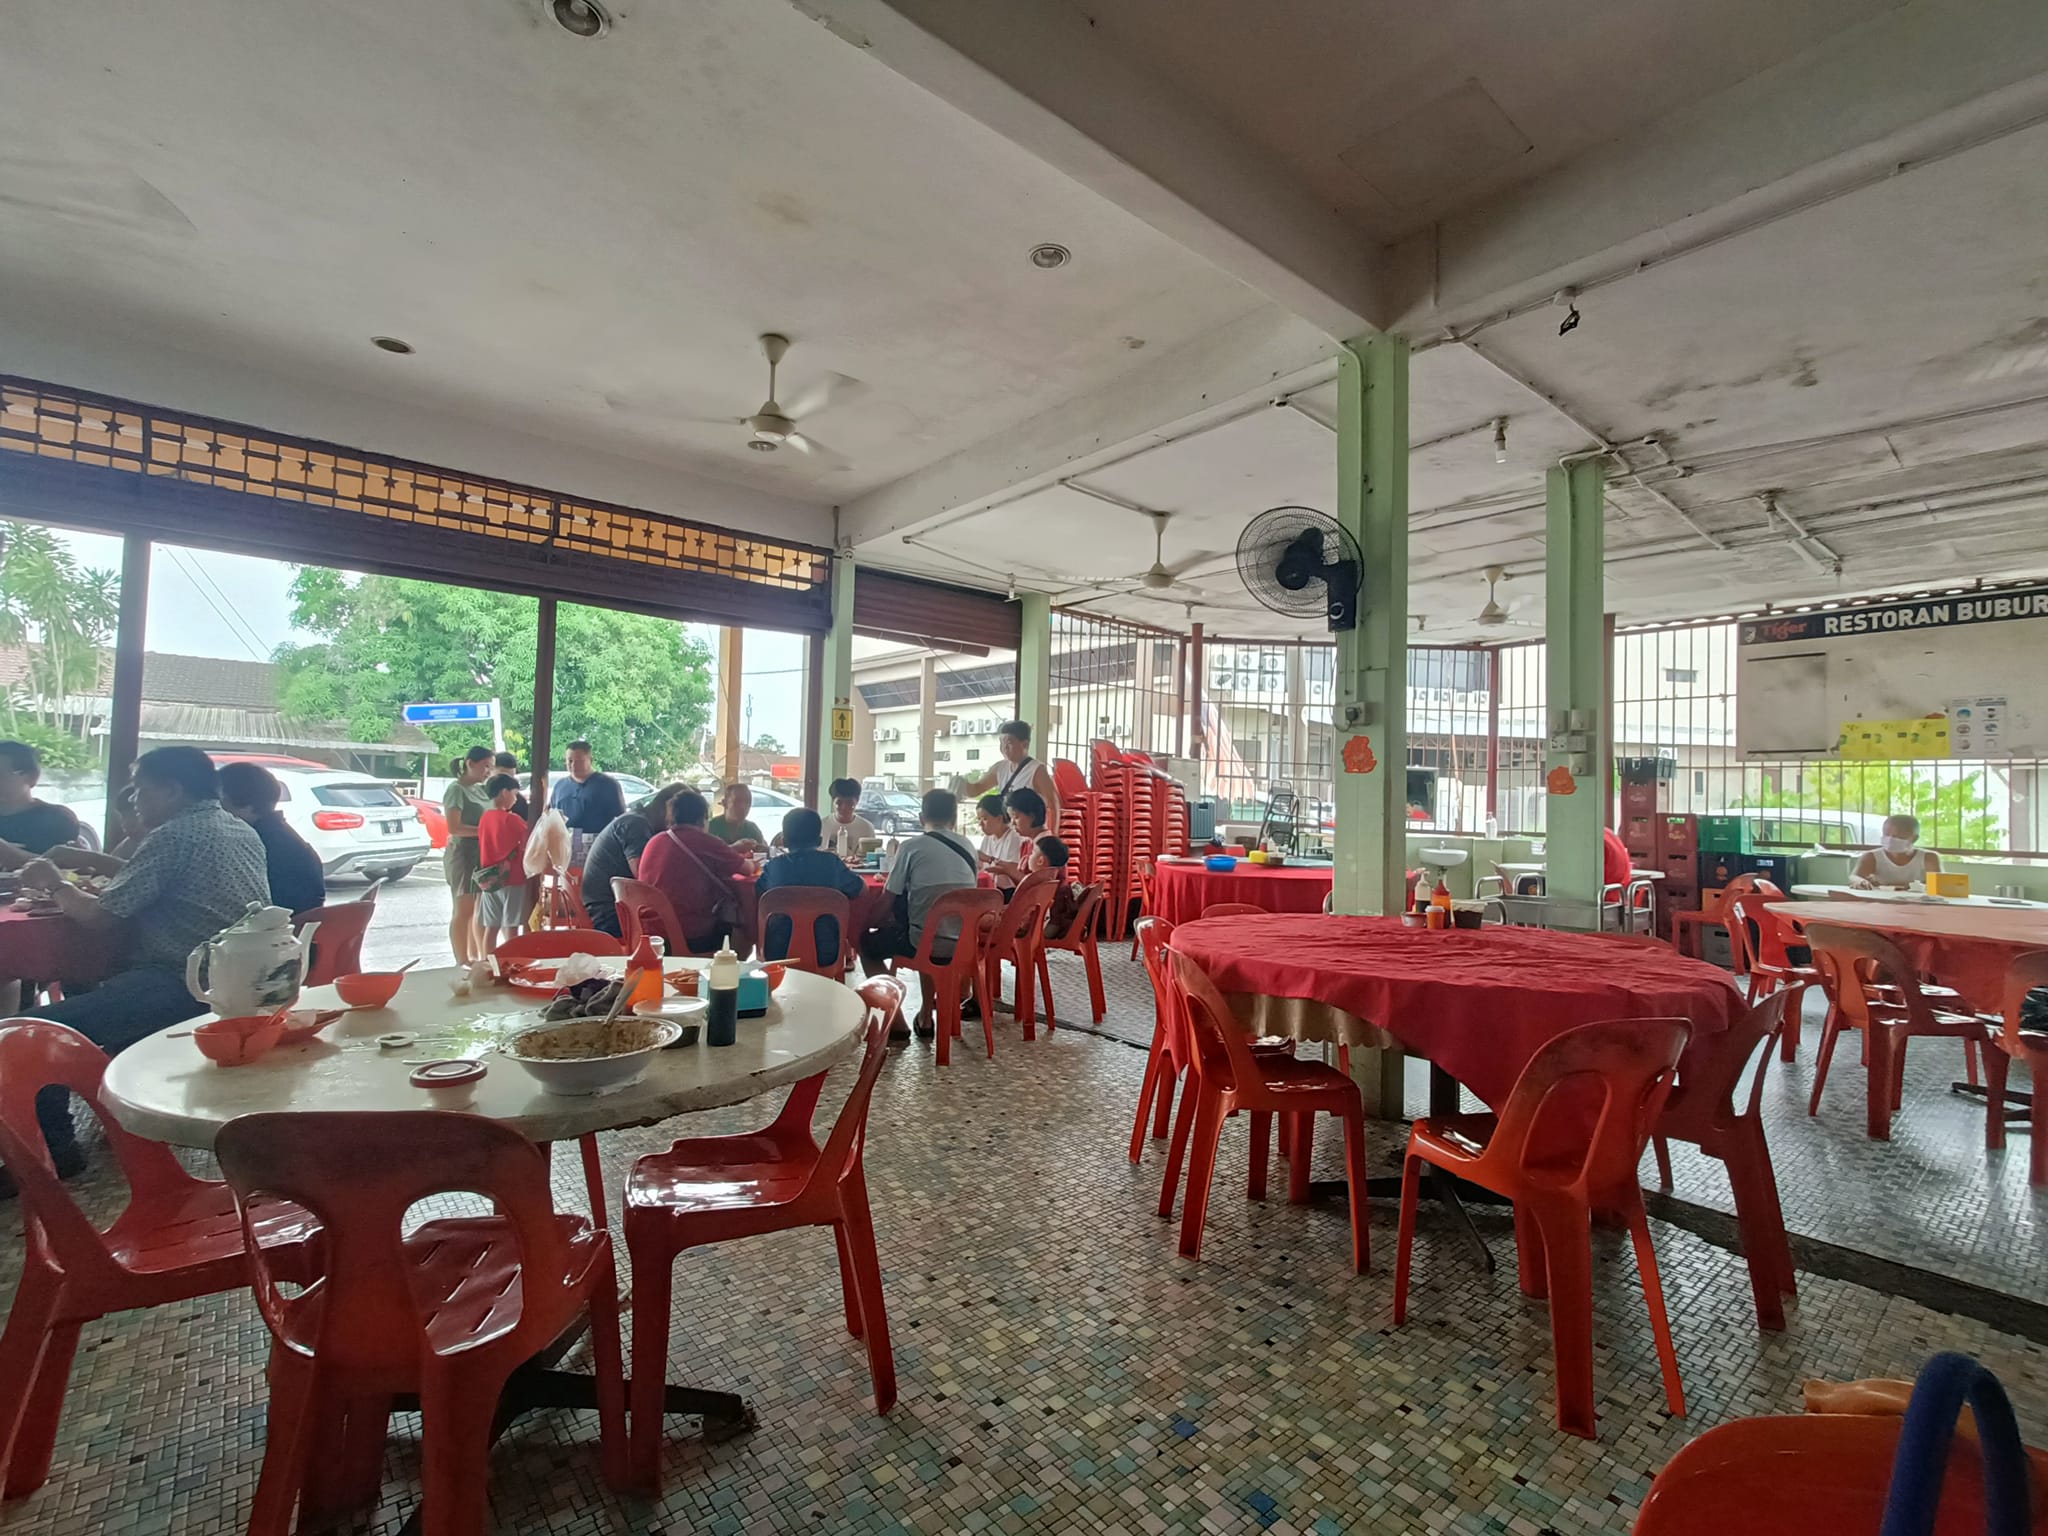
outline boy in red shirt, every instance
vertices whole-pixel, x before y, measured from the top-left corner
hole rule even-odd
[[[509,773],[497,773],[483,786],[492,806],[478,821],[479,867],[474,877],[479,892],[478,915],[487,958],[495,952],[502,930],[505,937],[515,937],[526,926],[528,890],[524,865],[524,850],[529,828],[515,808],[521,795],[517,779]]]

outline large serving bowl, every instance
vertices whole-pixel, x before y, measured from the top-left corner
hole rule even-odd
[[[607,1024],[599,1019],[574,1019],[538,1024],[518,1031],[506,1039],[501,1050],[552,1094],[584,1097],[628,1085],[645,1073],[657,1052],[678,1040],[682,1027],[673,1020],[643,1018],[626,1015]]]
[[[386,1007],[399,992],[405,979],[402,972],[352,972],[335,978],[334,987],[341,1000],[352,1007],[370,1009]]]

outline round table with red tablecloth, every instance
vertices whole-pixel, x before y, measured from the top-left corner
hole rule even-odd
[[[1676,955],[1666,946],[1635,939],[1517,927],[1429,930],[1384,917],[1241,915],[1190,923],[1175,930],[1170,946],[1198,963],[1258,1031],[1362,1045],[1384,1043],[1380,1031],[1454,1078],[1498,1110],[1525,1065],[1548,1040],[1582,1024],[1609,1019],[1678,1017],[1690,1021],[1697,1038],[1726,1029],[1744,1012],[1743,997],[1731,977],[1714,967]],[[1295,1005],[1261,1010],[1264,999],[1292,1000]]]
[[[1199,860],[1162,859],[1156,863],[1153,878],[1153,913],[1177,925],[1198,920],[1203,909],[1213,904],[1239,902],[1257,906],[1274,913],[1321,914],[1332,889],[1333,872],[1330,866],[1261,866],[1241,859],[1232,871],[1211,871]]]
[[[119,930],[92,932],[69,916],[32,914],[0,905],[0,979],[36,982],[91,982],[103,979],[115,969],[120,946]]]

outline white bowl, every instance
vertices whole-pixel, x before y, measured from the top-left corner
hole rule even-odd
[[[549,1093],[568,1096],[587,1096],[625,1086],[637,1080],[647,1069],[657,1052],[673,1043],[681,1034],[681,1025],[673,1020],[624,1017],[607,1026],[599,1019],[576,1019],[544,1022],[518,1031],[504,1041],[501,1052],[519,1065]],[[597,1055],[608,1032],[629,1048]],[[536,1055],[522,1054],[522,1050],[551,1049],[561,1054]]]

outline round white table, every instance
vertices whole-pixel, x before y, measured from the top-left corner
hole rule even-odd
[[[2048,903],[2021,898],[1993,896],[1976,893],[1963,897],[1942,897],[1902,888],[1859,888],[1847,885],[1801,883],[1791,887],[1791,896],[1803,900],[1838,900],[1849,899],[1941,907],[2003,908],[2029,910],[2048,909]]]
[[[490,1117],[538,1143],[575,1139],[596,1131],[653,1124],[676,1115],[740,1103],[826,1070],[856,1051],[866,1010],[858,994],[842,984],[791,968],[762,1019],[740,1019],[736,1044],[715,1049],[703,1043],[661,1051],[638,1082],[595,1096],[551,1094],[496,1045],[510,1031],[538,1021],[544,999],[504,986],[489,986],[466,998],[452,995],[458,969],[409,972],[390,1007],[350,1011],[309,1042],[280,1046],[247,1065],[224,1069],[202,1056],[190,1033],[199,1020],[171,1026],[113,1057],[102,1084],[103,1101],[126,1130],[153,1140],[209,1150],[221,1126],[238,1116],[262,1112],[446,1110]],[[414,1088],[408,1078],[419,1061],[452,1058],[482,1059],[488,1073],[470,1092]],[[300,1007],[341,1007],[331,987],[307,988]],[[402,1049],[379,1049],[378,1035],[407,1032],[418,1039]]]

